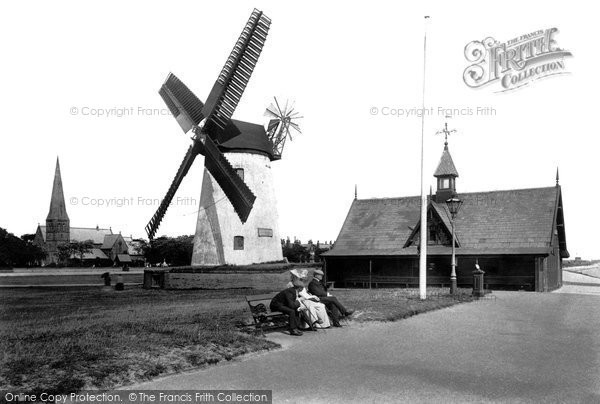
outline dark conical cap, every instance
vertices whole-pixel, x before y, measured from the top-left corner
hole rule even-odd
[[[66,210],[66,208],[63,190],[59,161],[58,157],[57,157],[54,181],[49,212],[47,218],[47,220],[57,219],[62,220],[69,220]]]
[[[435,177],[446,176],[452,176],[457,177],[459,176],[456,168],[453,162],[451,155],[450,155],[447,143],[445,143],[444,150],[437,168],[434,174]]]

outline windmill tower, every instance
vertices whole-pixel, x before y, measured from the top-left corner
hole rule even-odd
[[[204,155],[204,170],[192,259],[192,265],[215,265],[232,264],[239,265],[282,260],[274,187],[270,164],[279,157],[263,126],[231,119],[264,45],[271,21],[261,12],[255,9],[251,15],[204,104],[174,75],[170,73],[159,93],[186,134],[192,132],[192,142],[166,195],[145,229],[152,240],[178,188],[199,153]]]

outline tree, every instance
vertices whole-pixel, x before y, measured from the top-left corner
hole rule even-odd
[[[159,264],[164,261],[173,266],[181,266],[190,265],[193,249],[193,235],[189,235],[187,236],[180,236],[175,238],[163,236],[153,240],[149,246],[145,249],[144,254],[147,261],[152,264]]]
[[[73,254],[78,256],[80,259],[80,265],[83,265],[83,259],[85,254],[87,253],[91,253],[94,245],[92,240],[87,240],[81,242],[77,241],[69,243],[70,244],[72,248]]]
[[[16,237],[12,233],[8,233],[6,229],[0,228],[0,267],[27,266],[34,265],[45,258],[46,254],[40,247],[35,245],[30,241],[24,241],[24,239]]]
[[[288,259],[289,262],[304,262],[309,260],[310,255],[307,249],[303,247],[300,241],[296,239],[292,244],[289,239],[289,237],[284,244],[282,242],[282,252],[284,257]]]
[[[57,245],[57,252],[58,262],[65,265],[73,254],[73,250],[69,242],[64,244],[61,244]]]
[[[80,265],[83,265],[83,259],[85,254],[91,252],[94,245],[92,240],[88,240],[84,241],[74,241],[69,243],[61,244],[57,246],[58,252],[58,258],[61,263],[67,263],[74,256],[80,258]]]
[[[35,238],[35,234],[24,234],[19,238],[24,241],[28,243],[33,241]]]

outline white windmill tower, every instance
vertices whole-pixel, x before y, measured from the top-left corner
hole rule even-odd
[[[296,120],[301,118],[287,102],[285,108],[281,109],[276,98],[275,103],[270,105],[264,113],[270,118],[266,129],[262,126],[240,121],[232,120],[240,130],[241,135],[221,145],[227,160],[256,197],[251,212],[246,221],[242,222],[209,171],[205,169],[200,201],[192,261],[194,266],[231,265],[247,265],[257,263],[281,261],[283,259],[280,239],[275,188],[271,168],[271,162],[281,159],[284,146],[292,131],[301,132]]]

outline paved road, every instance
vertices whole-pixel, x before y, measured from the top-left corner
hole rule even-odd
[[[283,344],[285,349],[249,357],[203,370],[167,377],[128,388],[161,389],[273,389],[274,402],[330,403],[346,402],[600,402],[600,297],[587,295],[514,292],[495,292],[496,300],[464,304],[414,317],[394,323],[372,323],[310,333],[298,338],[276,334],[272,338]]]
[[[568,271],[563,271],[563,287],[553,293],[566,293],[587,294],[600,296],[600,278],[599,278],[585,274],[576,273]]]

